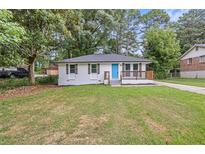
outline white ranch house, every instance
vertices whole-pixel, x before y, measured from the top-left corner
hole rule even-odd
[[[141,58],[137,58],[123,55],[113,54],[95,54],[91,55],[87,55],[74,58],[66,59],[58,62],[59,77],[58,81],[58,85],[73,85],[96,84],[103,84],[101,83],[108,84],[112,83],[121,84],[146,84],[153,83],[153,81],[148,79],[148,77],[152,79],[146,70],[146,65],[151,63],[151,61],[147,59]]]

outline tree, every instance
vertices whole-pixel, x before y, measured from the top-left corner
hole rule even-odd
[[[5,10],[0,10],[0,66],[6,66],[15,65],[19,64],[21,60],[22,60],[20,56],[20,55],[15,51],[19,49],[19,45],[22,41],[23,37],[24,39],[25,32],[24,28],[19,25],[19,24],[13,21],[13,15],[11,11]]]
[[[146,36],[144,36],[146,32],[147,31],[152,27],[154,27],[165,28],[169,26],[170,22],[170,18],[166,11],[165,10],[161,10],[155,9],[153,10],[152,10],[145,14],[140,16],[140,27],[137,31],[139,35],[139,44],[142,48],[140,49],[143,55],[144,53],[144,47],[145,41],[144,43],[145,38],[144,37]]]
[[[123,53],[127,54],[132,53],[132,54],[136,52],[138,48],[137,33],[137,29],[139,29],[139,22],[140,14],[139,10],[115,10],[113,15],[115,23],[115,24],[114,28],[110,34],[110,37],[108,38],[108,42],[107,44],[109,52],[110,52],[119,53],[117,54]]]
[[[170,18],[166,11],[165,10],[161,10],[155,9],[141,16],[140,20],[141,22],[141,27],[140,32],[147,32],[145,31],[151,27],[156,26],[165,27],[169,24],[170,20]]]
[[[180,41],[180,43],[182,54],[185,52],[195,44],[205,43],[205,10],[191,10],[187,13],[183,14],[183,16],[179,18],[179,19],[176,24],[176,30],[177,36]]]
[[[63,20],[61,17],[59,12],[55,10],[12,10],[14,18],[15,21],[25,29],[26,33],[26,39],[25,39],[21,42],[20,49],[18,52],[21,57],[25,59],[28,64],[29,68],[29,80],[31,84],[35,84],[34,69],[34,63],[37,57],[41,55],[45,55],[51,51],[52,51],[54,44],[54,43],[57,38],[56,34],[61,29],[64,24]]]
[[[104,46],[105,44],[111,28],[113,27],[113,23],[112,10],[73,10],[73,14],[67,16],[66,24],[66,28],[70,31],[71,36],[65,36],[61,41],[60,45],[62,48],[58,50],[62,53],[63,51],[64,58],[67,58],[74,57],[82,55],[93,54],[100,47]]]
[[[83,55],[92,54],[96,52],[111,53],[121,53],[124,51],[134,53],[137,49],[137,39],[136,30],[138,25],[139,19],[139,10],[73,10],[72,16],[68,14],[66,25],[67,29],[70,31],[71,35],[67,37],[63,37],[62,41],[60,43],[61,48],[58,51],[58,57],[68,58]]]
[[[167,73],[177,65],[179,56],[180,56],[180,49],[179,42],[176,37],[176,35],[172,30],[168,28],[164,29],[155,27],[151,27],[145,34],[145,56],[150,59],[153,60],[152,67],[153,71],[154,70],[156,77],[157,78],[165,78],[167,75]]]

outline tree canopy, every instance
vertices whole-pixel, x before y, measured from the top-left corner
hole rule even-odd
[[[20,49],[18,50],[18,54],[22,56],[21,57],[25,59],[29,67],[29,79],[31,84],[35,84],[34,70],[35,60],[37,56],[42,56],[47,54],[52,51],[52,49],[55,45],[55,41],[58,37],[55,35],[58,31],[63,30],[64,21],[62,17],[58,11],[52,10],[12,10],[12,11],[15,23],[16,22],[25,29],[26,33],[26,39],[23,39],[23,40],[20,45]]]
[[[152,60],[153,60],[152,67],[155,72],[155,74],[157,78],[165,78],[168,73],[168,71],[172,69],[177,65],[180,54],[180,49],[179,42],[176,37],[176,35],[173,31],[173,30],[166,28],[168,29],[157,28],[155,27],[151,27],[145,34],[145,56]]]
[[[173,23],[170,22],[170,18],[165,10],[151,10],[147,13],[142,15],[139,10],[0,10],[0,65],[2,66],[17,65],[21,63],[26,63],[29,67],[29,78],[31,83],[35,84],[34,71],[34,64],[37,63],[46,64],[51,60],[57,60],[95,53],[104,53],[131,54],[137,56],[144,56],[154,60],[152,67],[158,75],[161,71],[164,77],[166,72],[176,66],[177,60],[180,54],[185,52],[189,48],[196,43],[205,43],[205,10],[191,10],[181,16],[179,20]]]
[[[25,29],[16,22],[13,22],[13,13],[7,10],[0,10],[0,66],[3,66],[16,65],[20,63],[22,59],[16,51],[19,50],[19,45],[26,36]]]
[[[205,43],[205,10],[190,10],[182,16],[180,18],[176,23],[176,31],[179,41],[180,39],[181,52],[183,53],[185,52],[195,44],[200,44]]]
[[[147,29],[148,29],[153,26],[157,26],[157,25],[162,27],[163,26],[168,26],[166,25],[170,22],[170,18],[168,14],[163,10],[153,9],[155,10],[152,10],[146,14],[145,14],[141,16],[142,32],[146,30]]]
[[[107,40],[107,38],[111,29],[114,25],[112,13],[112,10],[73,10],[73,13],[67,16],[65,25],[68,31],[69,29],[71,36],[65,36],[63,41],[62,39],[61,44],[66,54],[64,55],[68,58],[83,55],[95,53],[97,48],[105,45],[105,40]]]

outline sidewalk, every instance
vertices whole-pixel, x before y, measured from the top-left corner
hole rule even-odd
[[[177,89],[185,91],[187,91],[191,92],[205,95],[205,88],[194,86],[185,85],[177,84],[170,83],[164,82],[154,81],[155,84],[160,85],[166,86]]]

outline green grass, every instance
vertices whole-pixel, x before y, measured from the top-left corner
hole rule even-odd
[[[171,79],[158,80],[161,81],[166,82],[179,84],[188,85],[194,86],[205,87],[205,78],[193,78],[195,79],[191,78],[193,79],[189,78],[169,78]]]
[[[0,144],[205,144],[205,96],[201,95],[169,88],[167,87],[137,87],[117,88],[100,85],[91,85],[87,86],[76,86],[56,88],[47,90],[34,95],[12,98],[0,101]]]
[[[11,78],[7,78],[5,79],[0,79],[0,93],[3,93],[4,91],[12,89],[23,86],[27,86],[29,85],[28,78],[17,78],[13,79]],[[57,76],[48,76],[46,77],[40,77],[36,78],[36,84],[41,84],[39,85],[46,84],[57,84]]]

